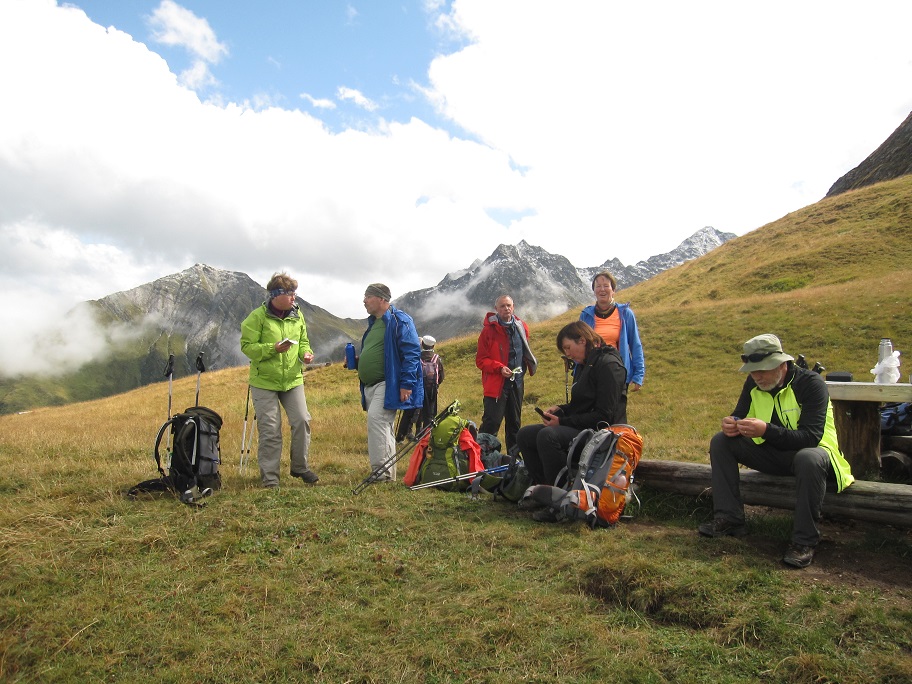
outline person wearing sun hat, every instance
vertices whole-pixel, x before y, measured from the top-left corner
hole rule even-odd
[[[854,482],[849,465],[839,448],[832,408],[825,381],[817,372],[796,366],[793,356],[784,353],[779,337],[767,332],[744,342],[740,371],[748,374],[734,412],[722,419],[721,430],[710,441],[710,451],[714,520],[700,525],[699,533],[707,537],[744,536],[747,532],[739,485],[739,464],[770,475],[796,477],[796,502],[791,542],[782,560],[790,566],[802,568],[811,564],[820,536],[817,526],[828,480],[839,493]]]

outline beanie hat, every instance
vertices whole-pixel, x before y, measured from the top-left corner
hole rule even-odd
[[[365,296],[375,296],[385,300],[386,301],[390,301],[391,297],[390,289],[385,285],[380,283],[369,284],[366,289]]]

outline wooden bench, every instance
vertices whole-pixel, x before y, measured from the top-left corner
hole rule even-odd
[[[825,515],[912,528],[912,485],[896,484],[857,480],[842,493],[826,492],[822,511]],[[686,495],[711,497],[711,468],[708,464],[642,459],[636,469],[634,481],[653,489]],[[795,478],[772,476],[742,468],[740,489],[743,502],[748,505],[759,505],[793,510],[796,496]]]

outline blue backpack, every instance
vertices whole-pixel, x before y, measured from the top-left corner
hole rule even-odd
[[[912,402],[904,403],[885,403],[881,409],[881,430],[882,434],[895,436],[905,436],[912,435]]]

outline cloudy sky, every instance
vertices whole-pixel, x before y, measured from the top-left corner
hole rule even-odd
[[[396,295],[434,283],[505,243],[528,242],[568,257],[576,266],[596,266],[615,256],[627,264],[670,250],[704,225],[740,235],[822,198],[831,184],[875,149],[912,111],[912,3],[901,1],[712,2],[579,0],[272,0],[265,2],[210,0],[0,0],[0,312],[17,333],[0,342],[0,372],[15,367],[23,353],[73,304],[139,285],[199,263],[245,272],[264,284],[273,271],[286,269],[299,280],[302,297],[340,316],[361,317],[364,284],[385,281]]]

